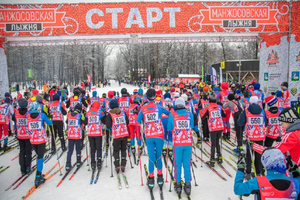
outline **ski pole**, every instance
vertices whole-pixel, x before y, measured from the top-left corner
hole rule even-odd
[[[246,137],[249,149],[251,160],[252,165],[254,172],[254,174],[255,178],[257,174],[256,175],[256,170],[255,165],[253,159],[253,155],[251,149],[250,141],[247,135],[246,136]]]
[[[130,156],[131,152],[130,154],[130,145],[128,148],[128,157],[130,162],[131,168],[134,168],[132,164],[132,162]]]
[[[170,183],[169,192],[172,192],[171,185],[173,181],[171,179]],[[174,163],[173,161],[172,164],[171,170],[173,170],[173,169],[174,165],[173,167]],[[170,177],[172,172],[173,171],[170,171]],[[175,180],[175,179],[174,178],[174,180]]]
[[[59,167],[60,175],[61,176],[62,176],[61,167],[58,155],[58,151],[56,151],[57,158]],[[52,134],[54,138],[54,128],[53,123],[51,127],[52,127]]]
[[[168,172],[168,168],[167,170],[168,163],[168,159],[169,149],[168,145],[169,147],[169,143],[167,139],[167,153],[166,160],[167,158],[166,164],[165,168],[166,166],[166,181],[165,181],[167,184],[168,180],[167,181],[168,173],[167,175]]]
[[[141,156],[140,158],[141,155],[140,148],[139,144],[138,146],[139,160],[140,166],[141,180],[141,186],[144,186],[143,182],[142,171]]]
[[[112,163],[113,165],[112,158],[112,141],[111,137],[109,138],[110,142],[110,153],[111,167],[111,177],[113,177],[113,168]]]
[[[198,186],[198,184],[197,184],[194,172],[193,164],[190,166],[192,166],[192,170],[193,176],[195,182],[195,186]],[[202,163],[202,162],[201,161],[201,163]]]
[[[203,135],[204,135],[202,131],[202,135],[201,146],[201,158],[203,161]],[[203,163],[201,161],[201,167],[203,167]],[[195,157],[196,161],[197,161],[197,160]],[[195,151],[196,153],[196,148]],[[195,156],[196,158],[196,155]]]
[[[86,155],[89,155],[88,152],[89,139],[87,139],[86,146]],[[87,166],[89,167],[88,170],[89,171],[90,171],[89,158],[88,156],[87,161]]]

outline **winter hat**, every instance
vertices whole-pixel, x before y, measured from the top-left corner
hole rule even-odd
[[[214,95],[211,95],[209,98],[209,102],[211,103],[215,103],[217,99],[216,98]]]
[[[197,93],[197,88],[193,88],[192,91],[195,93]]]
[[[74,88],[73,91],[74,96],[75,95],[79,95],[81,92],[79,88]]]
[[[121,94],[127,94],[127,89],[126,88],[122,88],[121,90]]]
[[[187,101],[188,100],[188,96],[186,94],[182,94],[181,97],[185,100],[183,101]]]
[[[251,96],[249,102],[251,104],[257,104],[258,102],[258,97],[256,96]]]
[[[179,98],[179,93],[177,92],[174,93],[174,98]]]
[[[108,95],[108,98],[112,99],[114,96],[114,92],[113,91],[109,91],[107,97]]]
[[[280,85],[283,86],[284,86],[288,88],[288,82],[284,82]]]
[[[20,92],[17,96],[17,99],[21,99],[23,97],[21,93]]]
[[[231,101],[235,99],[235,97],[233,93],[232,93],[228,95],[228,100],[232,100]]]
[[[5,103],[6,103],[10,104],[11,102],[10,98],[5,98]]]
[[[266,102],[269,107],[271,107],[277,103],[278,101],[277,97],[275,96],[270,96],[266,98]]]
[[[262,164],[266,170],[275,170],[280,173],[283,174],[285,173],[287,169],[286,166],[286,162],[284,154],[278,149],[276,148],[268,148],[264,150],[262,154],[261,159]]]
[[[135,88],[133,91],[133,94],[137,94],[138,92],[137,88],[136,90]]]
[[[23,108],[27,107],[28,103],[28,101],[24,98],[22,98],[18,100],[18,103],[19,107]]]
[[[61,95],[61,90],[58,90],[57,93],[60,97]]]
[[[138,89],[138,94],[143,94],[143,89],[141,88]]]
[[[237,94],[240,94],[241,92],[240,88],[239,90],[238,88],[236,91]]]
[[[92,96],[95,97],[97,96],[97,91],[94,90],[92,93]]]
[[[282,97],[283,95],[284,94],[280,91],[276,91],[276,93],[275,93],[277,97]]]
[[[164,99],[168,99],[167,98],[171,99],[171,97],[170,92],[169,94],[168,92],[164,94]]]
[[[171,92],[175,92],[175,88],[173,86],[170,90]]]
[[[54,94],[53,97],[53,101],[59,100],[59,95],[58,94]]]
[[[254,86],[254,90],[260,90],[260,84],[259,83],[255,83]]]
[[[138,96],[135,96],[133,100],[134,103],[138,103],[138,104],[142,103],[142,99]]]
[[[288,108],[284,109],[280,114],[278,118],[280,120],[278,121],[290,123],[296,122],[295,121],[300,119],[299,115],[295,109],[293,108]]]
[[[224,90],[228,89],[228,83],[221,83],[221,88]]]
[[[79,103],[77,103],[74,109],[75,110],[76,110],[80,112],[82,111],[82,105]]]
[[[39,108],[39,103],[35,101],[30,104],[30,109],[31,111],[35,111],[39,109],[40,107]]]
[[[156,96],[156,94],[155,90],[150,88],[150,89],[147,90],[146,95],[149,100],[154,100]]]
[[[42,104],[43,99],[42,96],[38,95],[36,97],[36,101],[41,104]]]
[[[183,97],[179,97],[181,98],[177,98],[175,101],[175,107],[185,107],[185,101]]]
[[[97,109],[101,108],[100,107],[100,103],[97,101],[93,102],[93,103],[91,107]]]
[[[213,87],[213,91],[219,91],[219,87]]]
[[[254,84],[255,82],[255,80],[254,79],[249,83]]]
[[[209,90],[209,89],[206,85],[203,89],[204,92],[208,92]]]
[[[118,101],[115,99],[114,99],[110,101],[109,105],[110,109],[118,108],[119,106]]]
[[[235,88],[236,86],[237,85],[233,84],[232,83],[231,88]]]
[[[10,93],[8,92],[6,92],[4,96],[8,98],[10,97]]]
[[[36,89],[35,88],[32,92],[32,95],[35,96],[39,94],[39,91]]]

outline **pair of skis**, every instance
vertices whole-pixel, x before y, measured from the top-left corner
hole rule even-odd
[[[159,187],[160,193],[160,200],[164,200],[163,191],[163,186],[161,186]],[[146,164],[144,164],[144,167],[147,180],[149,179],[149,174]],[[150,194],[151,200],[155,200],[153,192],[153,188],[149,188],[150,192]]]
[[[127,177],[124,172],[121,172],[125,185],[126,188],[129,188],[129,183],[128,185]],[[117,173],[118,185],[119,190],[123,189],[122,188],[121,179],[120,173]]]
[[[0,174],[7,170],[9,167],[10,169],[10,165],[0,170]]]
[[[91,182],[90,180],[90,185],[95,184],[97,184],[101,169],[102,168],[95,170],[92,171]],[[95,179],[95,173],[97,170],[96,177]]]

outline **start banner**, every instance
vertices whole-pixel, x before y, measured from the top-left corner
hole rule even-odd
[[[288,31],[289,13],[289,2],[243,2],[239,3],[233,2],[179,2],[181,3],[167,2],[162,3],[156,2],[137,2],[135,3],[110,3],[88,4],[56,4],[34,5],[2,5],[0,9],[0,32],[1,36],[34,36],[65,35],[97,35],[104,34],[151,33],[165,34],[174,33],[191,33],[232,32],[284,32]]]

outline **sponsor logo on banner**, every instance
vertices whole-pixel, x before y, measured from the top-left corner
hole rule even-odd
[[[291,80],[294,81],[299,81],[299,71],[292,71],[292,75]]]
[[[300,61],[300,50],[299,53],[296,57],[296,61]]]
[[[269,64],[269,66],[275,66],[276,68],[276,63],[280,62],[279,61],[279,58],[277,52],[276,53],[273,49],[272,51],[268,56],[267,64]]]
[[[264,81],[268,81],[269,79],[269,74],[268,73],[264,73]]]
[[[207,10],[199,10],[203,16],[202,25],[214,25],[218,24],[223,26],[225,28],[255,28],[259,26],[257,25],[264,24],[279,24],[276,18],[277,10],[271,9],[267,6],[212,6]]]
[[[4,29],[7,32],[24,32],[41,31],[45,28],[62,28],[66,26],[63,20],[65,12],[58,12],[54,9],[4,9],[0,11],[0,29]]]

